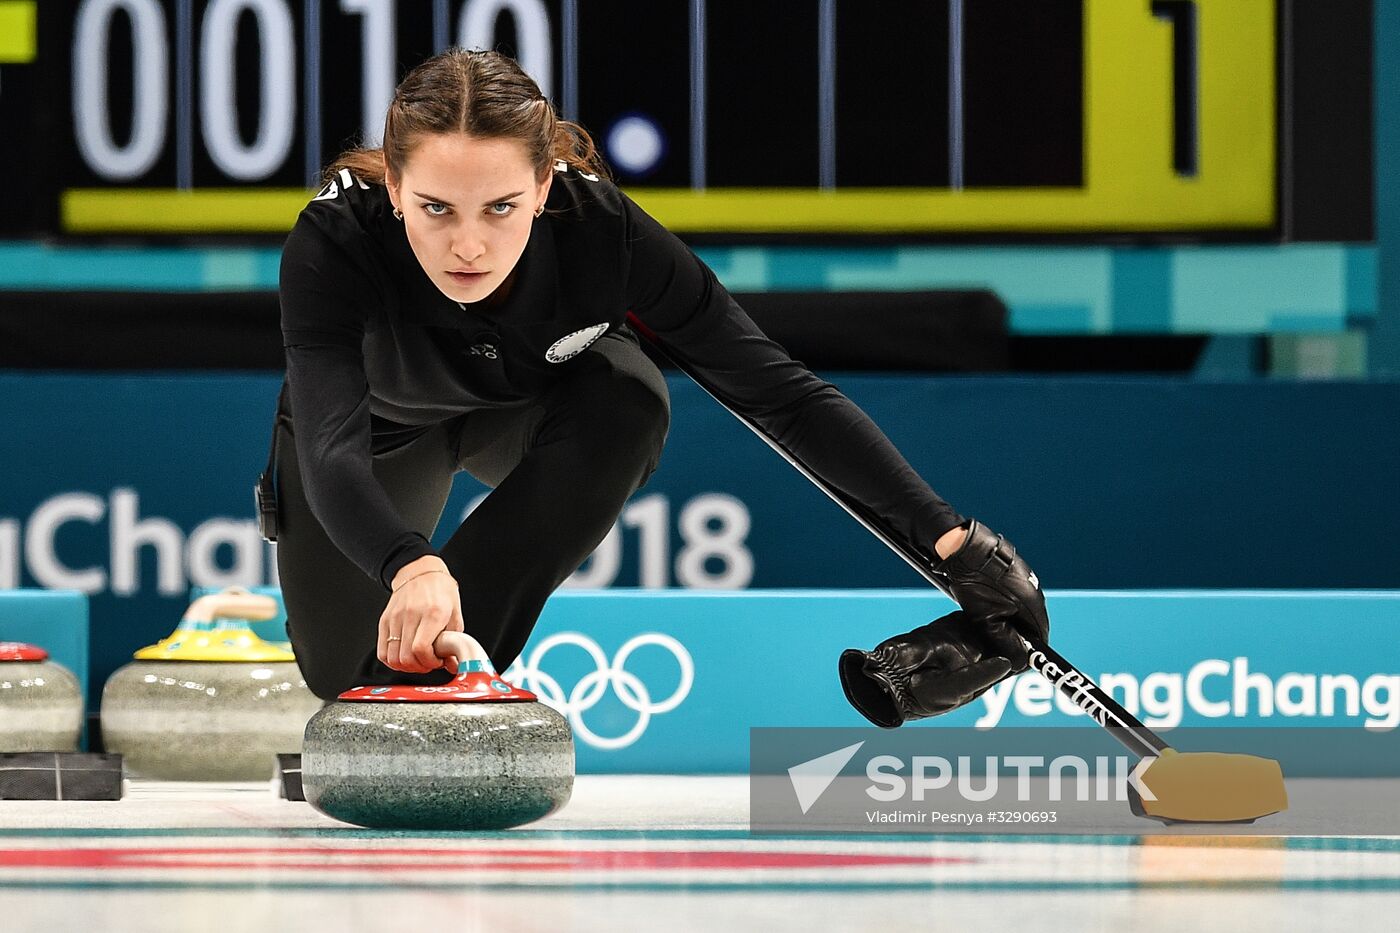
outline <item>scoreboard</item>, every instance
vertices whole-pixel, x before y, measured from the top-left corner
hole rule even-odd
[[[449,45],[498,48],[516,56],[565,115],[590,129],[628,193],[676,232],[732,234],[1161,234],[1210,230],[1270,236],[1278,213],[1277,11],[1272,0],[749,0],[0,0],[0,167],[11,184],[0,235],[278,234],[287,231],[326,162],[359,139],[376,141],[393,87],[407,68]]]

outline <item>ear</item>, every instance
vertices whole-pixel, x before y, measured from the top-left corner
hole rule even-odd
[[[553,170],[551,162],[551,168],[542,182],[538,185],[536,201],[536,207],[544,204],[550,190],[555,172]]]
[[[396,209],[401,210],[400,197],[400,181],[394,176],[386,158],[383,159],[385,184],[388,191],[392,206]]]

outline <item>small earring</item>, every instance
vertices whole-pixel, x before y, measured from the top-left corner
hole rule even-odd
[[[393,215],[396,220],[403,221],[404,215],[397,207],[392,210]]]
[[[544,211],[545,207],[542,203],[534,212],[534,216],[537,217],[541,216]]]

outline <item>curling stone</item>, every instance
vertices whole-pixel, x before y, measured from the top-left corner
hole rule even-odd
[[[247,623],[275,618],[279,606],[274,598],[232,588],[194,600],[176,630],[168,637],[135,653],[135,661],[114,673],[104,687],[100,713],[105,749],[124,754],[128,770],[136,776],[176,780],[239,781],[271,780],[278,754],[298,751],[306,721],[322,706],[303,680],[291,650],[261,640]]]
[[[302,759],[302,782],[306,801],[333,818],[373,829],[500,830],[543,818],[563,806],[570,797],[574,775],[574,742],[566,719],[532,694],[499,678],[478,642],[460,633],[445,632],[434,645],[439,657],[458,659],[458,676],[443,686],[385,686],[352,688],[312,717],[306,727]]]
[[[71,752],[76,750],[83,717],[84,703],[76,677],[63,666],[50,660],[46,650],[28,644],[0,641],[0,753],[19,752]]]

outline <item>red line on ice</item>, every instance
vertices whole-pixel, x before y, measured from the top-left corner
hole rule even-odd
[[[562,850],[483,848],[456,850],[432,849],[264,848],[83,848],[61,849],[0,849],[0,868],[175,869],[306,869],[341,871],[485,871],[519,869],[537,871],[658,870],[813,869],[968,864],[977,860],[957,857],[806,852],[643,850]]]

